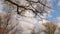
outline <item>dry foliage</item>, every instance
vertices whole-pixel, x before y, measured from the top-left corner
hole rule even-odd
[[[46,24],[42,24],[48,29],[44,32],[46,32],[46,34],[54,34],[54,33],[56,29],[56,27],[58,26],[53,23],[44,23]]]

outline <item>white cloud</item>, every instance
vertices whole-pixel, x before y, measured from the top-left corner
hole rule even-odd
[[[58,22],[60,21],[60,17],[54,18],[55,20],[53,21]]]
[[[60,0],[58,3],[58,6],[60,6]]]
[[[59,28],[60,26],[60,17],[57,17],[54,22],[58,25]]]
[[[60,17],[57,17],[58,20],[60,20]]]
[[[60,21],[60,17],[57,17],[56,20],[56,21],[59,25]]]
[[[60,17],[57,17],[55,20],[55,21],[60,22]]]

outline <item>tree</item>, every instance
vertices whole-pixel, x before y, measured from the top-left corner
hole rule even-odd
[[[31,34],[32,30],[34,30],[35,24],[37,24],[38,25],[37,20],[34,17],[39,16],[40,17],[41,15],[44,15],[44,13],[48,13],[49,10],[48,10],[48,7],[49,9],[53,9],[51,7],[49,7],[47,3],[49,3],[49,1],[48,0],[44,0],[44,1],[43,0],[3,0],[3,1],[1,0],[3,2],[2,4],[4,4],[4,5],[1,6],[4,6],[4,7],[1,8],[5,8],[4,12],[2,11],[2,13],[0,13],[1,15],[0,15],[0,25],[2,25],[5,28],[0,27],[1,28],[1,30],[7,31],[5,33],[2,34],[5,34],[6,33],[6,34]],[[7,9],[8,11],[7,12],[5,11],[8,6],[9,10]],[[5,7],[5,3],[7,7]],[[2,22],[3,22],[3,25],[2,25]],[[4,15],[6,15],[4,16]],[[28,18],[28,17],[30,17]],[[33,23],[33,22],[35,22]],[[3,15],[3,16],[2,15]],[[6,20],[5,20],[6,19]],[[3,25],[4,25],[4,26]],[[17,32],[18,31],[18,32]]]
[[[21,12],[23,12],[24,10],[31,10],[35,15],[38,15],[38,12],[40,14],[43,15],[43,13],[48,13],[49,9],[52,9],[51,7],[48,6],[46,6],[49,5],[47,3],[49,3],[48,0],[4,0],[7,1],[12,4],[14,5],[17,6],[17,12],[18,14],[21,14]],[[19,8],[23,8],[23,10],[19,11]],[[36,7],[33,6],[35,5]],[[38,6],[38,5],[40,5]],[[48,9],[48,8],[50,8]],[[20,4],[19,4],[20,3]],[[30,6],[31,6],[31,7]],[[30,8],[29,7],[30,7]],[[46,11],[47,10],[47,11]]]

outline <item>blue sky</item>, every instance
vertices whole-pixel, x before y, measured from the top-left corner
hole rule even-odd
[[[60,6],[58,6],[58,3],[60,0],[51,0],[54,2],[52,3],[54,10],[55,11],[51,13],[52,17],[48,18],[49,21],[53,21],[54,20],[58,17],[60,17]]]

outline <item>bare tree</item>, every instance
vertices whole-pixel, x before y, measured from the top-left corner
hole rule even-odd
[[[6,14],[3,15],[4,16],[0,15],[0,26],[4,26],[5,28],[0,27],[1,29],[0,31],[3,30],[2,32],[4,31],[5,33],[3,33],[4,34],[6,33],[6,34],[34,34],[35,32],[34,32],[34,27],[35,27],[35,25],[37,22],[34,17],[39,16],[40,17],[40,15],[43,15],[44,13],[47,13],[48,14],[49,9],[52,9],[50,6],[49,7],[47,3],[49,3],[48,0],[4,0],[3,2],[5,2],[3,4],[6,4],[11,9],[12,9],[11,12],[5,12]],[[29,18],[27,17],[28,16],[30,17],[31,14],[33,18]],[[17,12],[17,14],[15,13],[14,12],[16,11]],[[3,25],[2,25],[2,22],[3,22]],[[34,33],[31,32],[33,31]],[[2,13],[4,12],[2,11]],[[18,20],[18,18],[20,19]],[[40,34],[39,32],[38,34]],[[20,16],[18,17],[18,16]],[[23,22],[21,23],[21,22]],[[33,22],[35,22],[33,23]],[[50,25],[49,26],[50,27]],[[6,8],[7,8],[7,7]],[[12,12],[13,12],[13,13]],[[6,20],[5,20],[6,19]],[[48,25],[47,25],[48,26]]]
[[[14,5],[17,6],[17,12],[18,14],[21,14],[21,12],[23,12],[24,10],[31,10],[34,14],[37,15],[38,13],[43,15],[43,13],[47,13],[48,11],[46,11],[49,8],[49,9],[53,9],[46,4],[48,3],[48,0],[37,0],[36,2],[35,0],[5,0],[5,1],[8,1],[10,3]],[[19,11],[19,8],[23,8],[24,10]],[[26,5],[23,5],[24,3],[22,3],[22,1],[25,2]],[[36,7],[33,6],[36,5]],[[29,8],[31,6],[31,8]],[[19,4],[19,3],[21,3]],[[22,4],[20,5],[20,4]],[[46,10],[45,10],[46,9]]]

